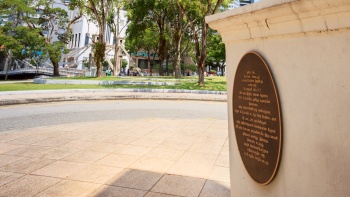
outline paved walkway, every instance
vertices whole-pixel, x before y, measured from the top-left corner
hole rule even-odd
[[[175,119],[150,118],[146,119],[138,119],[133,122],[122,120],[115,120],[79,123],[40,127],[2,133],[0,135],[0,196],[110,196],[133,197],[144,196],[148,197],[175,196],[210,196],[217,197],[230,195],[229,186],[229,170],[227,128],[227,120],[203,119]]]
[[[27,91],[20,91],[0,92],[0,106],[3,105],[24,104],[29,103],[54,102],[63,101],[92,100],[119,100],[132,99],[175,100],[189,100],[210,101],[214,101],[227,102],[227,95],[222,92],[199,91],[197,90],[184,90],[150,89],[91,89],[85,90],[81,89],[79,90],[49,90]]]

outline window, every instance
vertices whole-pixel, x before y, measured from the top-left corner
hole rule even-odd
[[[79,33],[78,44],[78,48],[80,45],[80,41],[81,33]]]
[[[76,47],[77,39],[77,34],[75,34],[75,40],[74,47]]]
[[[90,34],[86,33],[85,40],[85,46],[89,44],[89,35]]]

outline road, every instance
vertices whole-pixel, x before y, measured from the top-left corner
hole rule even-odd
[[[70,102],[45,103],[8,106],[0,106],[0,132],[43,126],[81,122],[87,122],[105,120],[131,120],[141,118],[169,118],[173,119],[180,118],[192,119],[199,118],[203,118],[223,120],[227,120],[227,102],[223,102],[183,101],[138,100],[126,101],[92,101]]]

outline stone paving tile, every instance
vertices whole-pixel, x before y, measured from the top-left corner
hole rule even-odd
[[[165,140],[169,138],[175,134],[176,132],[177,131],[172,131],[160,129],[157,129],[149,133],[142,137],[149,139],[156,139]]]
[[[221,152],[222,148],[222,146],[215,146],[205,145],[197,143],[193,144],[190,148],[189,151],[193,152],[204,153],[215,154],[219,154]]]
[[[73,162],[61,161],[57,161],[53,163],[38,170],[33,172],[32,174],[45,176],[62,178],[66,178],[80,171],[86,167],[88,165],[86,164]]]
[[[226,138],[213,138],[203,135],[197,140],[197,143],[208,145],[215,146],[223,146],[225,144],[226,140]]]
[[[224,143],[224,147],[229,147],[229,141],[227,137],[225,144]]]
[[[220,139],[227,139],[228,135],[228,131],[224,129],[210,128],[206,130],[207,131],[203,133],[202,136],[205,136],[209,138]]]
[[[106,166],[93,165],[89,165],[77,173],[74,174],[68,177],[68,179],[82,181],[94,183],[105,184],[114,177],[118,174],[122,172],[124,170],[123,168],[119,168]]]
[[[170,149],[184,151],[188,149],[192,146],[192,143],[190,142],[184,142],[172,140],[167,140],[165,141],[157,147],[160,148]]]
[[[170,139],[175,141],[182,142],[190,143],[192,144],[196,142],[200,136],[199,133],[197,136],[197,134],[187,135],[183,133],[185,131],[180,131],[182,132],[177,133],[169,138]]]
[[[60,160],[75,162],[84,163],[92,163],[99,160],[104,157],[108,155],[108,153],[99,152],[95,152],[91,151],[82,150]]]
[[[176,162],[172,160],[161,159],[157,158],[145,157],[143,157],[130,166],[130,168],[148,171],[164,173],[165,172]]]
[[[100,134],[98,134],[92,133],[94,134],[87,135],[83,137],[79,138],[79,140],[86,141],[91,141],[100,142],[105,140],[115,135],[113,134],[114,135],[110,134],[109,135],[98,133]]]
[[[44,152],[52,148],[50,147],[34,146],[28,145],[24,145],[26,146],[21,146],[21,147],[4,153],[2,154],[11,155],[22,156],[31,157],[35,157],[39,158],[43,157]]]
[[[228,129],[228,124],[226,120],[216,120],[211,126],[211,127],[223,129]]]
[[[220,155],[230,156],[229,155],[229,147],[227,146],[223,146],[222,151],[221,149]]]
[[[215,181],[207,180],[199,196],[202,197],[230,197],[230,185],[227,183],[223,183]]]
[[[91,146],[84,149],[84,150],[91,151],[99,152],[110,153],[114,152],[119,149],[125,147],[125,145],[123,144],[115,144],[103,142],[99,142]]]
[[[181,176],[171,175],[164,175],[161,179],[151,190],[151,191],[161,193],[175,195],[190,197],[195,196],[199,196],[200,193],[205,183],[205,179]]]
[[[134,141],[140,138],[137,137],[127,136],[116,135],[118,136],[114,136],[107,139],[102,142],[117,144],[125,144],[125,145],[129,144]]]
[[[17,144],[30,145],[40,141],[42,141],[46,139],[48,139],[48,137],[47,136],[35,135],[31,135],[33,136],[28,136],[20,138],[10,141],[9,141],[6,143],[13,144]]]
[[[209,179],[218,181],[223,182],[230,183],[230,172],[229,168],[225,167],[215,166],[214,167],[208,178]]]
[[[25,145],[17,145],[5,143],[0,143],[0,154],[14,150],[18,148],[25,147]],[[0,138],[1,140],[1,135]]]
[[[154,148],[142,146],[131,145],[127,145],[123,147],[114,152],[114,153],[119,154],[133,155],[138,156],[142,156],[146,154],[152,150]]]
[[[136,140],[129,144],[134,145],[142,146],[151,147],[156,147],[165,141],[165,139],[156,139],[152,138],[154,139],[145,138],[141,138],[137,140]]]
[[[6,172],[0,171],[0,186],[4,185],[13,181],[14,181],[23,176],[25,176],[25,174],[15,173],[10,172]]]
[[[37,196],[44,197],[62,197],[66,196],[77,197],[81,197],[90,196],[97,191],[99,191],[97,190],[103,186],[99,184],[97,184],[84,182],[67,180],[63,180],[57,184],[45,190],[37,195]]]
[[[165,194],[153,192],[149,192],[143,197],[180,197],[182,196],[177,196],[173,195]]]
[[[128,155],[116,154],[110,154],[96,162],[95,163],[95,164],[100,165],[116,167],[122,168],[126,168],[133,164],[135,162],[141,157],[139,156]]]
[[[0,155],[0,167],[7,165],[20,160],[25,159],[27,158],[25,157],[18,156],[4,155]]]
[[[187,164],[201,164],[210,165],[214,165],[216,161],[218,155],[212,154],[203,153],[189,152],[190,151],[186,152],[179,158],[178,162],[186,163]]]
[[[16,180],[4,185],[0,187],[0,196],[12,196],[16,197],[21,196],[33,196],[53,185],[54,185],[60,181],[60,179],[47,177],[40,176],[26,175]]]
[[[163,175],[163,174],[155,172],[151,172],[138,170],[129,169],[125,169],[124,171],[120,173],[108,182],[109,185],[117,186],[126,188],[130,188],[144,190],[150,190],[160,179]]]
[[[159,158],[161,159],[174,160],[174,161],[178,159],[183,155],[185,151],[175,150],[160,148],[156,148],[154,149],[145,155],[147,157]]]
[[[80,131],[81,132],[75,131],[70,131],[72,132],[67,132],[64,134],[58,137],[65,139],[69,139],[74,140],[81,138],[83,136],[87,135],[92,131],[88,132]]]
[[[104,186],[101,188],[91,196],[98,197],[142,197],[145,195],[147,191],[141,190],[132,189],[119,187],[111,186]]]
[[[54,162],[54,160],[45,159],[41,158],[25,158],[27,159],[22,159],[20,160],[1,167],[0,170],[3,171],[7,171],[21,173],[28,174],[48,165]]]
[[[34,143],[31,145],[45,146],[54,147],[63,145],[68,143],[72,141],[72,140],[69,139],[55,138],[50,137],[50,138],[45,139],[45,140]]]
[[[32,177],[46,178],[53,177],[56,182],[43,188],[34,189],[35,193],[42,192],[37,196],[137,196],[157,197],[184,196],[229,196],[229,168],[227,130],[227,122],[208,119],[192,120],[170,119],[149,119],[136,120],[132,125],[127,121],[116,120],[67,124],[36,128],[18,131],[14,134],[0,134],[0,196],[7,195],[1,193],[3,188],[8,185],[12,188],[21,188],[13,183],[23,184],[24,173],[31,173]],[[22,196],[21,191],[12,194]],[[12,144],[15,143],[33,144],[31,145]],[[7,188],[4,192],[15,191]],[[24,139],[25,136],[30,137],[29,141]],[[28,195],[36,195],[29,192]]]
[[[66,144],[59,146],[57,147],[71,149],[75,149],[82,150],[88,147],[95,145],[98,142],[86,141],[74,140]]]
[[[215,167],[212,165],[207,165],[198,163],[198,164],[195,163],[187,164],[184,162],[177,162],[166,172],[169,174],[173,174],[185,176],[202,178],[207,179],[210,174],[213,171],[211,170]]]
[[[46,151],[42,152],[43,156],[42,158],[58,160],[73,154],[79,151],[78,149],[59,148],[53,148]]]
[[[225,155],[219,155],[216,162],[215,161],[215,166],[218,166],[225,167],[229,168],[229,157]]]

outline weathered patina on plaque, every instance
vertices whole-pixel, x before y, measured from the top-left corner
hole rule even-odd
[[[281,112],[277,89],[270,71],[267,65],[260,55],[252,52],[245,55],[241,60],[236,71],[233,90],[233,116],[234,128],[239,151],[245,167],[252,178],[259,183],[265,185],[271,182],[277,171],[281,155],[282,145],[282,125]]]

